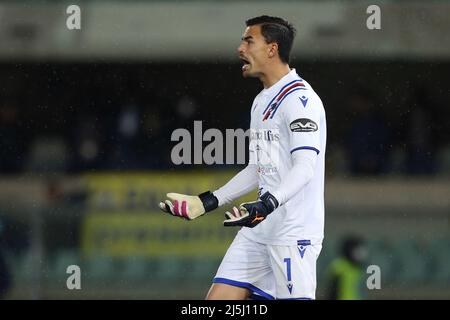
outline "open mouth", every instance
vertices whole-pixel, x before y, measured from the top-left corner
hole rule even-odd
[[[242,58],[240,58],[242,62],[243,63],[242,68],[243,71],[247,70],[250,66],[250,62],[244,58],[240,57]]]

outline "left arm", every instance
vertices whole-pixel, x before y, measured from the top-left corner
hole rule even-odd
[[[289,171],[283,178],[279,187],[271,193],[278,200],[279,206],[285,203],[302,189],[313,177],[317,158],[317,152],[310,150],[298,150],[292,154],[293,167]]]

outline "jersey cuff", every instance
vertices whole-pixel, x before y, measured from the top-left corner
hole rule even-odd
[[[301,150],[310,150],[315,151],[318,155],[320,151],[316,148],[309,146],[300,146],[302,147],[297,147],[291,150],[290,152],[291,154],[296,151]]]

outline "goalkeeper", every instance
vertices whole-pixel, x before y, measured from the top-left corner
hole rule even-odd
[[[242,64],[243,77],[258,77],[265,88],[255,97],[251,110],[249,164],[226,184],[213,192],[208,191],[196,196],[169,193],[166,200],[160,203],[160,208],[172,215],[189,220],[193,220],[258,188],[259,200],[242,204],[225,213],[224,226],[242,226],[223,259],[207,295],[207,299],[315,299],[316,281],[316,262],[322,246],[324,223],[324,172],[326,137],[325,111],[319,97],[308,83],[289,67],[289,56],[295,33],[293,26],[281,18],[262,16],[245,21],[247,26],[238,49]]]

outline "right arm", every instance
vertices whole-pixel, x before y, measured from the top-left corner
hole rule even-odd
[[[208,191],[196,196],[192,196],[175,193],[167,193],[168,199],[158,205],[163,211],[188,220],[194,219],[221,206],[231,202],[255,189],[258,185],[258,167],[255,160],[255,152],[250,143],[249,150],[249,161],[248,165],[223,186],[213,192]]]
[[[213,194],[217,197],[219,206],[229,203],[246,194],[250,192],[255,189],[258,185],[258,180],[257,165],[250,162],[246,167],[237,174],[228,182],[225,185],[213,192]]]
[[[247,166],[237,174],[227,183],[223,186],[217,190],[212,193],[217,197],[219,206],[229,203],[246,194],[257,188],[258,184],[258,167],[256,163],[256,156],[255,151],[251,142],[250,141],[249,150],[249,161]]]
[[[175,216],[189,220],[192,220],[210,211],[212,211],[218,207],[230,202],[251,191],[256,188],[258,181],[257,166],[254,164],[250,164],[241,171],[222,187],[212,193],[209,191],[203,193],[197,196],[193,196],[175,193],[167,193],[168,200],[159,203],[160,209]]]

